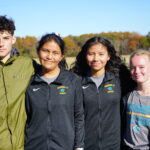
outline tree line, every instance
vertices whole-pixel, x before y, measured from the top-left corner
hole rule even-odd
[[[66,52],[66,56],[76,56],[79,51],[80,51],[83,44],[84,44],[86,40],[94,36],[101,36],[104,38],[108,39],[114,46],[117,52],[121,55],[129,54],[133,51],[139,49],[146,49],[146,50],[150,49],[150,32],[145,36],[141,35],[137,33],[129,32],[110,32],[106,33],[102,32],[103,33],[91,34],[85,34],[78,36],[74,36],[70,35],[65,37],[62,37],[66,44],[65,50]],[[21,55],[28,55],[32,57],[37,57],[36,51],[36,47],[38,42],[38,38],[33,36],[27,36],[25,37],[17,37],[17,42],[16,40],[15,48],[17,48]]]

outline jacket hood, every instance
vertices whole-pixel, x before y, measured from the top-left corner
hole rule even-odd
[[[17,49],[16,48],[12,48],[11,53],[11,57],[14,56],[19,56],[19,53]]]

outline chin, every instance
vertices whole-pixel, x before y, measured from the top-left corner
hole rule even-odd
[[[135,82],[139,83],[143,83],[143,81],[141,80],[135,80]]]
[[[46,71],[50,71],[54,69],[51,67],[42,66],[42,68]]]

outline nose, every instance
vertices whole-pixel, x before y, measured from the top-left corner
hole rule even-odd
[[[95,54],[94,56],[94,60],[98,60],[99,58],[98,54]]]
[[[135,72],[136,74],[139,73],[140,69],[139,68],[135,68]]]
[[[48,53],[47,55],[47,59],[52,59],[53,57],[52,53]]]

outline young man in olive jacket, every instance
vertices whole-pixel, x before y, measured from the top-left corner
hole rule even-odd
[[[25,105],[24,106],[25,100],[25,92],[28,84],[30,80],[30,78],[34,72],[33,63],[32,59],[28,58],[29,57],[20,56],[16,53],[12,47],[15,43],[16,39],[14,35],[15,26],[13,20],[11,19],[6,18],[6,16],[0,16],[0,150],[23,150],[24,148],[24,128],[26,120]]]

